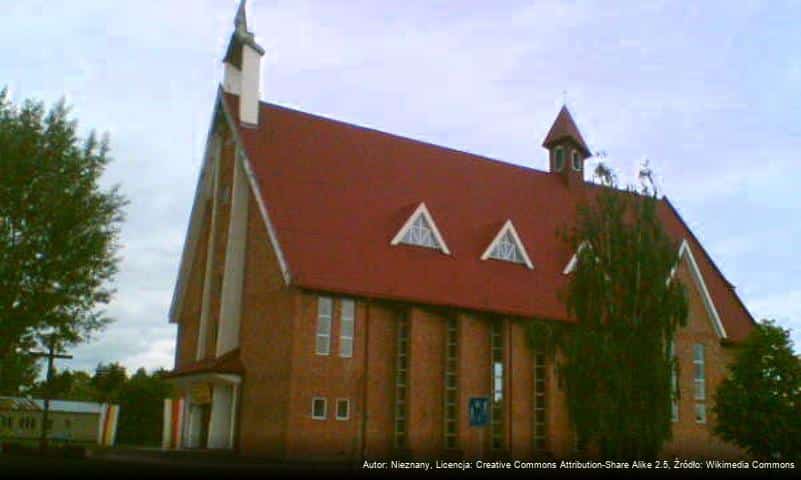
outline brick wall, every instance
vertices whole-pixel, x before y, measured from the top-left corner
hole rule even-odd
[[[248,229],[246,261],[243,290],[243,305],[240,327],[240,356],[246,372],[241,386],[238,425],[238,446],[241,452],[250,455],[260,455],[277,458],[285,456],[286,430],[290,409],[289,401],[290,375],[293,359],[292,341],[295,335],[292,329],[297,292],[286,287],[255,198],[251,193],[248,208]]]
[[[713,322],[702,300],[700,288],[693,279],[686,262],[681,262],[677,273],[678,277],[687,288],[690,308],[687,325],[676,333],[676,352],[679,363],[679,421],[674,423],[673,438],[664,448],[665,456],[705,456],[719,458],[742,458],[744,454],[741,450],[720,440],[712,432],[716,420],[712,410],[715,391],[727,374],[727,366],[733,360],[734,348],[722,346],[714,329]],[[696,423],[694,408],[696,401],[694,397],[693,346],[696,342],[704,345],[705,353],[706,400],[707,422],[703,424]]]
[[[339,355],[340,297],[335,295],[330,355],[315,355],[318,293],[286,287],[257,203],[251,191],[248,212],[248,233],[240,334],[241,356],[246,371],[240,393],[237,445],[242,453],[280,458],[359,458],[364,450],[371,459],[393,457],[397,310],[408,308],[410,325],[408,431],[411,454],[420,458],[443,454],[443,411],[446,316],[454,314],[458,321],[458,364],[457,449],[464,458],[490,457],[490,428],[469,427],[466,408],[470,397],[491,396],[490,319],[487,315],[356,299],[353,357],[343,358]],[[674,438],[665,448],[665,455],[739,456],[741,452],[710,434],[715,421],[712,409],[714,393],[734,352],[719,343],[687,265],[682,263],[677,275],[689,288],[691,313],[687,327],[678,332],[677,349],[681,364],[679,421],[675,425]],[[525,320],[505,322],[505,381],[504,388],[506,449],[514,458],[533,456],[533,359],[527,343]],[[177,367],[194,361],[209,222],[207,215],[191,271],[179,327]],[[549,451],[558,456],[569,456],[574,448],[566,407],[565,394],[559,386],[553,362],[549,359],[546,395]],[[207,352],[213,354],[230,203],[222,201],[218,212],[211,310]],[[692,344],[703,343],[706,349],[707,424],[697,424],[693,415]],[[234,147],[229,144],[223,149],[220,191],[230,191]],[[311,419],[312,397],[327,398],[327,419]],[[350,400],[350,417],[346,420],[335,419],[336,399]],[[369,416],[365,424],[365,388]]]

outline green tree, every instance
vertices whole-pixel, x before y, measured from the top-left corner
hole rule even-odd
[[[96,402],[101,401],[99,392],[92,383],[92,377],[87,373],[83,371],[74,371],[67,369],[63,371],[55,371],[50,381],[48,392],[53,399]],[[45,391],[48,387],[46,379],[35,385],[28,393],[34,397],[43,397]]]
[[[105,365],[101,363],[97,367],[94,375],[91,380],[91,385],[96,389],[98,401],[106,403],[115,403],[119,401],[120,397],[120,393],[128,379],[125,367],[116,362]]]
[[[783,329],[772,321],[765,320],[756,327],[741,346],[730,369],[730,375],[721,383],[716,392],[714,410],[717,417],[716,432],[722,438],[740,446],[753,455],[761,458],[776,457],[801,460],[801,362],[794,354],[789,330]]]
[[[158,445],[161,439],[163,407],[163,400],[169,395],[171,388],[163,378],[165,371],[159,370],[150,375],[141,367],[121,388],[119,397],[120,413],[118,432],[118,440],[121,444],[144,445]]]
[[[26,386],[33,385],[39,370],[35,358],[18,352],[13,353],[0,358],[0,395],[18,396],[26,393]]]
[[[638,193],[634,188],[618,189],[614,174],[601,165],[595,173],[604,186],[592,188],[589,202],[578,207],[576,224],[567,230],[564,237],[571,251],[578,251],[578,261],[563,296],[570,323],[544,319],[532,322],[529,337],[532,348],[561,354],[556,356],[560,379],[566,391],[568,411],[581,446],[596,446],[603,457],[623,459],[654,458],[671,435],[671,373],[675,366],[669,351],[669,345],[678,327],[686,323],[688,308],[686,291],[677,278],[667,281],[678,260],[678,245],[666,234],[657,213],[659,201],[648,171],[641,175],[646,182]]]
[[[103,190],[98,182],[110,160],[108,138],[98,140],[93,131],[83,142],[77,137],[77,123],[69,117],[69,110],[62,100],[46,112],[42,103],[28,100],[18,107],[9,100],[6,88],[0,91],[0,326],[0,359],[21,355],[20,349],[28,349],[43,330],[55,329],[57,348],[81,342],[110,321],[98,307],[108,302],[113,292],[108,284],[117,270],[118,234],[125,202],[116,186]],[[9,360],[0,364],[0,388],[4,391],[19,389],[19,382],[31,380],[13,369],[30,365],[23,361]]]

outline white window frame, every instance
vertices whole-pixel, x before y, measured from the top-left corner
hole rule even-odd
[[[702,275],[691,249],[689,243],[685,237],[679,247],[678,258],[679,262],[686,257],[690,268],[690,272],[701,291],[701,296],[708,313],[712,320],[713,326],[718,336],[722,339],[727,339],[727,334]],[[675,275],[678,268],[678,263],[671,270],[667,283],[669,284],[672,279]]]
[[[671,360],[671,422],[679,422],[679,380],[676,362],[677,360],[677,354],[675,344],[675,339],[672,339],[669,344],[669,349]]]
[[[701,343],[695,343],[693,346],[693,371],[694,393],[694,399],[698,401],[705,401],[707,396],[706,393],[705,358],[705,346]],[[700,360],[697,354],[700,350]],[[700,376],[698,375],[699,369],[700,365]]]
[[[507,233],[509,232],[524,261],[524,264],[530,269],[535,269],[526,250],[510,218],[505,223],[484,252],[480,257],[482,261],[490,258],[513,263],[518,263],[510,260],[502,259],[491,256],[498,243],[504,238]]]
[[[326,397],[314,396],[316,397],[312,397],[311,418],[315,420],[327,420],[327,401]],[[317,401],[322,401],[323,409],[323,415],[321,416],[316,415],[315,409],[315,405]]]
[[[556,147],[554,151],[554,163],[555,171],[560,172],[564,169],[565,165],[565,152],[563,147]],[[560,166],[559,162],[559,155],[560,151],[562,154],[562,161]]]
[[[393,246],[403,243],[404,245],[421,246],[419,247],[438,249],[448,256],[451,253],[444,240],[425,203],[421,203],[389,243]],[[412,244],[401,242],[420,215],[423,216],[431,228],[432,232],[439,247],[431,247],[423,245]]]
[[[344,298],[340,300],[340,325],[339,348],[339,356],[343,358],[352,358],[354,349],[355,326],[356,308],[356,304],[355,300],[348,298]],[[349,304],[351,305],[351,315],[349,319],[346,318],[344,305]],[[345,329],[346,323],[346,319],[350,324],[350,335],[346,335]],[[342,346],[349,343],[350,347],[350,352],[344,352]]]
[[[706,403],[695,403],[695,415],[696,423],[701,424],[707,424]],[[701,413],[699,416],[699,412]]]
[[[587,240],[583,240],[577,248],[575,252],[565,267],[562,273],[566,275],[572,273],[576,269],[579,257],[583,249],[587,248],[591,248],[591,244]]]
[[[579,153],[576,149],[572,150],[571,159],[571,167],[573,171],[580,172],[582,169],[581,162],[581,158],[579,157]],[[576,168],[576,167],[577,162],[578,164],[578,168]],[[578,163],[576,160],[578,159]]]
[[[331,345],[331,336],[333,324],[333,317],[334,303],[332,297],[323,296],[319,296],[317,303],[317,320],[315,332],[315,354],[325,356],[330,355]],[[329,302],[329,314],[323,314],[322,304],[325,300]],[[320,350],[320,339],[325,339],[326,348],[324,352]],[[323,320],[327,320],[328,323],[327,332],[322,328]]]
[[[350,400],[346,398],[337,398],[335,406],[335,416],[336,420],[341,421],[345,421],[350,419]],[[341,403],[345,403],[347,407],[347,411],[345,416],[340,416],[339,407]]]

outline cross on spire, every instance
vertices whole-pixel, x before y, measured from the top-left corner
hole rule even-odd
[[[246,0],[241,0],[237,11],[235,16],[234,23],[236,30],[244,32],[247,32],[247,24],[245,7],[246,5]]]

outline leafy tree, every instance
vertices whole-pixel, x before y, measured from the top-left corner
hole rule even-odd
[[[49,390],[46,380],[38,383],[27,393],[34,397],[42,397],[47,389],[50,396],[54,399],[63,400],[84,401],[95,402],[100,401],[100,394],[92,383],[92,377],[87,373],[83,371],[72,371],[68,369],[61,372],[55,370],[49,383]]]
[[[19,382],[31,381],[24,371],[30,364],[20,360],[8,360],[31,346],[44,329],[55,329],[56,348],[82,341],[110,321],[98,307],[108,302],[113,292],[108,285],[116,271],[119,228],[125,203],[116,186],[103,191],[98,182],[110,159],[108,139],[98,140],[93,131],[83,142],[78,139],[76,121],[69,119],[69,110],[62,100],[45,113],[43,103],[27,100],[18,108],[10,102],[6,88],[0,91],[0,326],[0,368],[0,388],[7,391],[19,388]]]
[[[125,367],[116,362],[105,365],[103,364],[98,364],[94,375],[91,380],[91,385],[96,389],[99,402],[118,402],[120,397],[120,393],[127,380],[127,375]]]
[[[33,384],[38,373],[38,367],[35,358],[16,352],[0,358],[0,395],[18,396],[25,393],[25,386],[29,386]]]
[[[563,235],[570,249],[578,252],[578,260],[563,297],[571,323],[543,319],[531,323],[529,338],[532,347],[556,353],[560,379],[566,391],[568,411],[581,446],[595,445],[603,457],[624,459],[639,458],[654,458],[671,435],[671,372],[675,367],[668,346],[678,327],[686,323],[688,311],[687,294],[678,279],[667,282],[672,268],[678,261],[678,246],[667,235],[657,214],[658,198],[648,171],[641,174],[644,184],[639,194],[632,186],[620,191],[612,171],[600,165],[595,174],[604,186],[592,188],[589,202],[578,207],[576,224]]]
[[[771,321],[765,320],[758,325],[741,346],[730,369],[730,375],[721,383],[716,392],[714,410],[718,419],[715,430],[722,438],[738,445],[754,456],[766,458],[773,457],[801,459],[801,362],[794,354],[789,330],[785,330]]]
[[[118,431],[119,443],[141,445],[158,445],[161,439],[163,407],[163,400],[169,395],[171,387],[163,378],[164,370],[159,370],[150,375],[141,367],[122,387],[119,395],[120,415]]]

